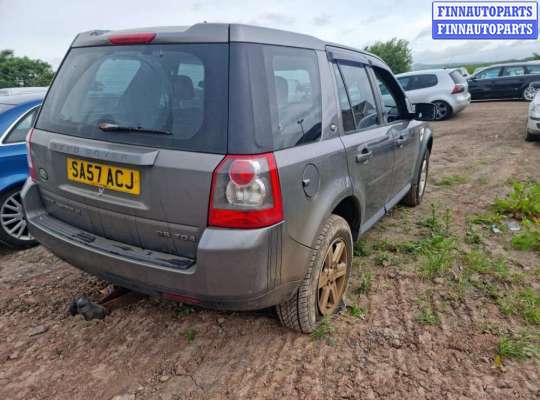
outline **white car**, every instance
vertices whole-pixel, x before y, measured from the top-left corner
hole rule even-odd
[[[536,140],[540,139],[540,82],[533,82],[530,86],[535,89],[536,89],[536,93],[533,99],[529,105],[528,119],[526,136],[526,140],[529,141]]]
[[[468,88],[468,83],[458,70],[432,69],[409,72],[397,75],[396,77],[412,103],[433,103],[437,109],[436,120],[444,120],[466,108],[471,103],[471,98]]]

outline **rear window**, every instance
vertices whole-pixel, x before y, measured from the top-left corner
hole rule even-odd
[[[36,128],[68,135],[112,142],[163,148],[216,153],[225,153],[227,148],[228,46],[224,44],[168,44],[164,45],[141,45],[76,48],[71,49],[58,74],[43,106]],[[108,125],[133,128],[137,132],[129,132],[119,129],[112,131],[104,131],[99,127]]]
[[[449,74],[455,84],[465,84],[466,82],[466,80],[463,76],[458,70],[455,70],[449,73]]]

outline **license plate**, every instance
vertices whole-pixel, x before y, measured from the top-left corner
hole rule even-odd
[[[85,161],[67,157],[67,176],[68,180],[75,182],[97,187],[136,195],[140,195],[140,171],[126,168],[121,168],[104,164]]]

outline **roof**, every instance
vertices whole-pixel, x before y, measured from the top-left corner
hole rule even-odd
[[[37,101],[41,101],[45,98],[45,93],[33,93],[29,94],[14,95],[6,96],[0,96],[0,104],[5,104],[14,105],[14,106]]]
[[[475,69],[474,73],[478,73],[479,72],[487,69],[490,68],[502,67],[507,66],[517,66],[536,65],[540,65],[540,60],[534,60],[530,61],[525,61],[517,62],[503,63],[495,64],[482,67]]]
[[[447,73],[447,74],[452,71],[448,71],[450,70],[439,68],[441,69],[433,69],[417,70],[403,73],[399,74],[396,74],[396,77],[400,77],[418,75],[428,74]]]
[[[106,30],[97,30],[80,33],[72,43],[72,47],[81,47],[103,45],[108,45],[110,36],[148,32],[157,33],[151,43],[229,43],[236,42],[270,44],[319,50],[325,50],[328,45],[364,54],[380,60],[380,58],[365,51],[338,44],[324,41],[313,36],[282,30],[257,26],[242,24],[208,23],[198,23],[191,26],[150,27],[116,31]]]

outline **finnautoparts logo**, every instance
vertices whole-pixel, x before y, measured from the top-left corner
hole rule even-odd
[[[434,1],[432,5],[432,39],[538,39],[538,5],[536,1]]]

